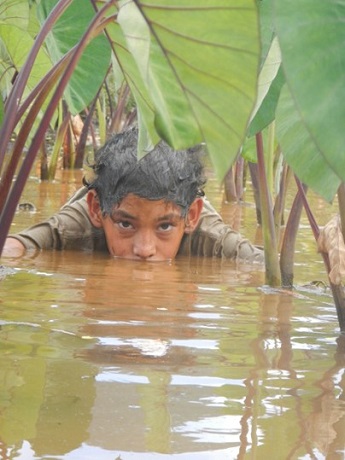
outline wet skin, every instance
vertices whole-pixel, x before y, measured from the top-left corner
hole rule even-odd
[[[193,232],[198,223],[203,204],[202,199],[198,198],[194,200],[186,216],[182,217],[180,207],[173,203],[162,200],[148,200],[132,194],[127,195],[113,210],[111,215],[103,215],[95,192],[90,190],[87,197],[90,218],[93,225],[104,230],[108,248],[111,255],[120,258],[156,261],[164,261],[174,259],[178,251],[184,234]]]

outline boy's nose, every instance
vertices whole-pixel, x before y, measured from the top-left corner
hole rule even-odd
[[[133,247],[133,252],[135,256],[144,259],[148,259],[154,256],[156,253],[155,238],[148,232],[139,232],[135,237]]]

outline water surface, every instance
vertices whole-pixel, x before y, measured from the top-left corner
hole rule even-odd
[[[313,459],[345,459],[345,338],[340,337],[335,308],[329,291],[321,284],[310,285],[311,281],[327,282],[322,261],[317,253],[311,232],[305,220],[301,227],[296,255],[296,288],[292,291],[272,290],[264,286],[263,268],[212,259],[180,258],[172,263],[143,263],[113,259],[106,255],[68,252],[47,252],[4,263],[11,273],[1,279],[0,322],[0,458],[22,460],[50,459],[73,460],[134,460]],[[17,230],[48,216],[64,202],[79,183],[79,176],[67,172],[53,184],[41,184],[32,178],[22,199],[35,203],[38,212],[18,212],[12,230]],[[210,182],[208,196],[228,222],[244,231],[249,238],[260,243],[260,233],[255,224],[255,211],[250,202],[239,205],[224,204],[217,186]],[[333,211],[315,199],[315,208],[320,207],[319,216],[322,225]]]

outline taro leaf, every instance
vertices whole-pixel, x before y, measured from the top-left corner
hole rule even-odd
[[[273,0],[256,0],[259,10],[260,27],[261,49],[261,67],[266,59],[268,53],[271,47],[272,40],[274,35],[273,16]]]
[[[250,137],[247,137],[244,142],[242,147],[241,154],[242,156],[245,160],[253,163],[257,163],[257,155],[256,144],[256,140],[254,136]],[[264,130],[263,135],[265,135],[265,131]]]
[[[121,2],[118,20],[125,34],[129,48],[136,61],[154,104],[156,113],[155,123],[159,134],[172,146],[177,149],[189,147],[201,141],[205,141],[216,171],[221,179],[235,159],[243,142],[248,121],[256,99],[256,85],[260,56],[258,22],[256,4],[251,0],[151,0],[147,2],[143,0],[126,1]]]
[[[345,54],[344,50],[345,32],[344,22],[345,16],[345,0],[291,0],[287,1],[275,0],[275,23],[281,49],[283,63],[286,79],[302,120],[314,141],[318,150],[338,177],[345,181],[345,145],[344,141],[345,99],[345,86],[344,82],[345,68]],[[331,192],[318,188],[319,193],[329,197]],[[307,171],[296,169],[296,173],[301,176]],[[298,149],[294,153],[299,157],[302,151]],[[299,158],[294,162],[299,165]]]
[[[248,136],[253,136],[257,133],[261,131],[269,125],[275,119],[276,111],[281,89],[285,81],[284,73],[281,67],[280,67],[278,72],[270,87],[268,92],[259,109],[252,121],[249,128],[248,132]]]
[[[26,30],[28,26],[29,20],[29,12],[30,8],[27,0],[8,0],[0,2],[0,24],[4,23],[8,25],[11,24],[17,27],[22,30]]]
[[[4,113],[4,108],[2,98],[0,98],[0,127],[2,124]]]
[[[78,113],[82,110],[91,102],[101,85],[109,68],[110,62],[110,54],[111,50],[108,41],[104,35],[100,35],[92,40],[85,50],[66,88],[64,95],[66,101],[69,109],[72,114]],[[78,43],[90,24],[95,12],[90,1],[83,0],[83,2],[77,1],[72,2],[71,4],[55,24],[46,41],[48,51],[54,63],[58,62],[72,47]],[[37,9],[39,20],[43,23],[46,19],[58,0],[41,0]]]
[[[275,112],[276,106],[279,96],[280,90],[284,80],[281,68],[281,58],[280,51],[277,39],[274,37],[269,51],[260,72],[258,83],[258,95],[255,108],[252,115],[252,120],[247,135],[252,136],[261,131],[272,122],[275,117]]]
[[[138,109],[138,115],[140,127],[139,136],[138,154],[140,158],[150,147],[150,145],[154,145],[158,142],[159,138],[154,127],[154,108],[146,87],[142,79],[135,61],[133,57],[128,50],[125,38],[121,29],[117,22],[106,28],[113,43],[113,47],[117,62],[113,64],[113,67],[119,66],[121,70],[122,74],[130,88]]]
[[[12,25],[1,24],[0,27],[0,31],[1,39],[6,49],[7,57],[6,56],[7,66],[10,64],[16,71],[20,71],[25,62],[28,55],[33,45],[34,40],[29,33]],[[51,63],[47,55],[41,50],[36,57],[35,64],[32,68],[28,80],[26,93],[30,90],[32,90],[41,79],[51,68]],[[11,68],[7,67],[7,71]]]
[[[8,51],[5,43],[1,37],[0,42],[0,91],[2,95],[1,100],[5,98],[10,92],[12,87],[12,83],[15,75],[16,74],[16,70],[11,60],[11,57]],[[2,35],[3,27],[4,27],[0,22],[0,36]]]
[[[302,182],[304,183],[328,201],[332,200],[340,184],[340,180],[334,173],[318,150],[317,146],[310,134],[303,124],[303,120],[296,108],[287,85],[283,86],[277,108],[276,118],[277,136],[281,146],[285,160]]]
[[[0,88],[3,95],[8,95],[12,87],[15,73],[20,71],[25,62],[34,42],[34,37],[37,31],[32,30],[33,23],[29,7],[27,0],[7,0],[6,3],[0,4]],[[43,51],[39,51],[35,61],[35,65],[31,70],[24,95],[31,91],[51,67],[51,63],[48,57]]]

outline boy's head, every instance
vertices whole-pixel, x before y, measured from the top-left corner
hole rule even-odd
[[[203,195],[202,190],[205,180],[199,154],[193,149],[186,151],[175,151],[162,141],[151,151],[138,161],[137,154],[138,129],[135,127],[114,136],[96,153],[95,162],[92,167],[95,177],[87,182],[88,188],[96,191],[103,214],[110,214],[114,206],[118,204],[130,193],[149,200],[158,200],[162,199],[168,202],[172,202],[181,207],[182,214],[186,215],[189,207],[196,197]]]
[[[93,224],[104,229],[110,253],[116,256],[156,260],[172,259],[176,255],[184,233],[191,233],[197,225],[202,207],[202,188],[205,183],[202,164],[196,148],[186,151],[175,151],[162,141],[151,151],[138,161],[137,154],[138,131],[135,127],[113,137],[97,152],[93,166],[94,178],[85,182],[89,189],[88,200],[90,218]],[[143,244],[147,248],[143,250],[137,248]]]

